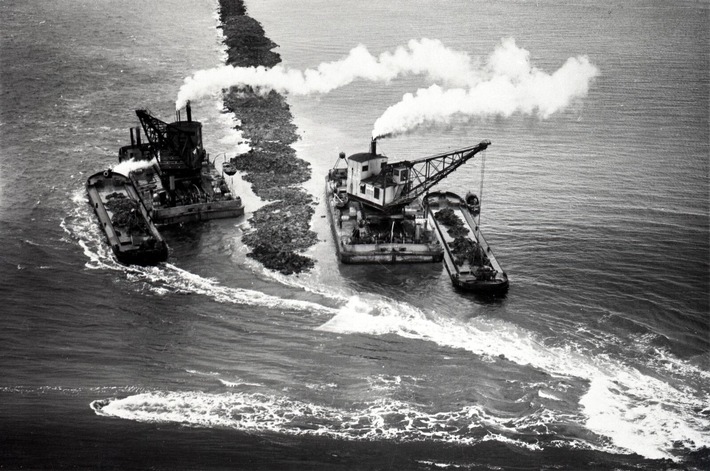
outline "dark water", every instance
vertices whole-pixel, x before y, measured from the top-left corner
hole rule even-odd
[[[340,469],[541,468],[706,468],[709,433],[710,289],[708,7],[706,3],[604,2],[593,6],[554,2],[411,2],[391,4],[372,2],[248,2],[250,14],[261,21],[289,67],[305,68],[342,57],[360,42],[376,54],[421,37],[437,38],[452,48],[485,58],[503,37],[514,37],[538,67],[551,73],[571,56],[586,54],[601,71],[583,102],[545,120],[529,117],[491,118],[437,132],[381,141],[379,149],[393,157],[416,157],[486,139],[494,141],[486,155],[483,230],[512,281],[507,297],[493,301],[453,291],[442,267],[350,267],[337,265],[322,204],[312,222],[322,241],[310,252],[319,262],[313,274],[294,278],[271,274],[249,260],[240,241],[245,219],[166,229],[171,262],[156,268],[125,268],[113,260],[87,204],[83,187],[87,175],[113,165],[141,106],[168,120],[183,77],[223,61],[215,16],[216,2],[2,2],[0,59],[0,295],[0,465],[9,468],[187,468]],[[388,106],[423,84],[414,77],[386,84],[356,83],[325,96],[288,98],[300,132],[299,155],[313,164],[314,179],[306,187],[322,200],[322,178],[339,153],[365,150],[374,121]],[[229,120],[219,114],[220,98],[195,103],[193,114],[204,122],[205,140],[213,156],[228,151]],[[480,162],[464,167],[446,180],[446,187],[459,193],[479,186]],[[260,203],[236,180],[249,209]]]

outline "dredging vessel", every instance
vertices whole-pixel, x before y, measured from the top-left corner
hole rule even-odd
[[[387,156],[377,153],[376,140],[372,139],[369,152],[354,154],[348,157],[341,153],[336,164],[326,177],[326,196],[330,220],[339,259],[342,263],[405,263],[438,262],[444,259],[445,249],[427,218],[421,197],[425,192],[479,152],[485,150],[491,142],[484,141],[475,146],[410,161],[387,163]]]
[[[87,191],[90,203],[99,220],[101,227],[105,234],[113,252],[119,261],[126,264],[153,265],[166,260],[168,256],[168,247],[150,218],[138,195],[136,188],[128,177],[109,169],[105,171],[94,174],[87,179]]]
[[[189,101],[186,106],[186,120],[181,120],[179,111],[175,122],[167,123],[155,118],[147,110],[135,110],[149,143],[142,143],[140,127],[131,128],[131,145],[121,147],[119,151],[119,162],[133,160],[151,164],[140,166],[128,175],[138,191],[138,195],[148,211],[154,223],[159,225],[237,217],[244,214],[244,207],[240,197],[232,194],[223,174],[217,170],[203,146],[202,139],[202,123],[193,120]],[[224,167],[222,172],[233,175],[232,169]]]
[[[499,264],[480,230],[480,205],[477,198],[469,197],[465,199],[452,192],[432,192],[423,197],[428,221],[435,230],[436,235],[444,248],[444,264],[454,286],[460,289],[485,294],[497,294],[505,292],[509,285],[508,276]]]

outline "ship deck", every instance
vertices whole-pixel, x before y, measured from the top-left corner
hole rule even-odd
[[[326,179],[326,192],[329,217],[339,259],[344,263],[360,264],[375,263],[391,264],[408,263],[426,263],[442,261],[443,249],[431,230],[421,230],[417,233],[407,229],[404,214],[386,215],[371,209],[357,201],[346,200],[343,186],[338,185],[337,180]],[[367,230],[360,231],[360,221],[367,221]],[[340,208],[335,202],[341,201]],[[420,211],[423,216],[423,208],[419,207]],[[412,222],[408,227],[415,227]],[[410,208],[413,213],[416,208]]]
[[[230,192],[224,192],[221,185],[212,185],[221,177],[214,167],[210,166],[201,173],[201,193],[202,197],[198,200],[186,200],[170,205],[154,201],[154,195],[159,194],[165,190],[163,183],[156,169],[152,168],[131,172],[131,179],[138,190],[139,195],[144,204],[149,210],[154,223],[162,225],[237,217],[244,215],[244,206],[239,196],[232,196]]]

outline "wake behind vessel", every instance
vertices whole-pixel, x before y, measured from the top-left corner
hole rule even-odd
[[[167,123],[155,118],[147,110],[135,110],[149,143],[142,143],[140,127],[131,128],[131,145],[119,148],[119,162],[133,160],[153,163],[131,171],[129,176],[136,187],[141,200],[156,224],[170,224],[242,216],[245,210],[240,197],[233,195],[223,175],[215,168],[202,144],[202,123],[193,120],[189,101],[186,106],[186,120],[181,120],[178,112],[177,121]],[[225,167],[223,171],[230,175],[235,173]]]

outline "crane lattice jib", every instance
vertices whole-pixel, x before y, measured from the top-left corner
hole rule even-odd
[[[200,169],[201,161],[204,156],[204,151],[201,147],[201,138],[195,137],[193,142],[192,137],[184,130],[174,124],[170,124],[154,117],[147,110],[135,110],[147,137],[151,144],[151,152],[155,158],[159,160],[162,168],[173,167],[177,168]],[[187,123],[181,122],[181,126],[191,125],[198,128],[200,123],[194,122]],[[182,136],[176,140],[175,136]],[[195,145],[200,149],[194,149]]]
[[[145,110],[136,110],[136,114],[140,120],[146,136],[151,144],[151,152],[156,159],[158,159],[160,149],[168,147],[167,132],[167,128],[168,124],[152,116]]]
[[[478,153],[486,149],[492,143],[488,140],[483,140],[479,145],[409,161],[405,161],[389,164],[389,168],[398,168],[405,167],[409,169],[410,176],[400,196],[384,206],[383,210],[407,204],[423,194]]]

